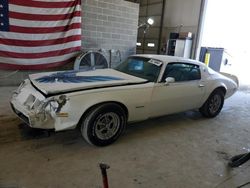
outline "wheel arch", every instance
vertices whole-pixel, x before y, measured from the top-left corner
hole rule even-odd
[[[81,122],[82,122],[82,121],[86,116],[89,112],[95,108],[96,108],[101,105],[106,104],[114,104],[118,105],[124,110],[126,117],[127,120],[129,116],[129,112],[128,109],[123,103],[116,101],[106,101],[104,102],[100,102],[93,105],[87,108],[83,113],[81,117],[78,122],[76,127],[79,127]]]
[[[214,87],[214,88],[210,94],[209,92],[207,96],[206,97],[205,103],[208,99],[215,91],[220,90],[223,92],[224,96],[226,95],[226,87],[222,85],[218,86]]]
[[[226,93],[226,88],[222,86],[217,86],[219,87],[215,87],[209,95],[205,102],[203,104],[199,109],[199,110],[203,116],[210,118],[212,118],[218,115],[220,112],[223,106],[224,102],[224,97]],[[218,106],[217,104],[216,111],[211,111],[211,110],[209,106],[211,101],[211,97],[212,97],[217,93],[219,93],[221,96],[219,105],[221,106]]]
[[[206,102],[211,95],[217,90],[221,90],[223,93],[225,97],[227,91],[227,87],[225,85],[221,84],[216,84],[211,87],[214,89],[209,90],[212,92],[207,92],[203,99],[203,101],[202,105]]]
[[[225,97],[226,94],[226,90],[227,92],[226,87],[222,86],[219,86],[215,88],[212,93],[216,91],[217,90],[221,90],[223,93]]]
[[[211,88],[211,90],[209,91],[212,91],[208,94],[207,98],[214,92],[217,90],[221,90],[224,94],[225,97],[227,91],[227,87],[225,83],[224,85],[224,83],[219,81],[220,82],[216,82],[212,84],[209,88]]]

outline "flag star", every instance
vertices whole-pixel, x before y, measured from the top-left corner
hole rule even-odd
[[[3,24],[5,23],[0,23],[1,26],[5,25]]]
[[[3,6],[4,5],[0,4],[0,8],[3,8]]]
[[[0,14],[0,17],[3,17],[3,14]]]

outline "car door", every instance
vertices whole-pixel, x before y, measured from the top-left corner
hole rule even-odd
[[[164,73],[160,82],[155,84],[153,90],[151,101],[150,116],[152,117],[184,111],[197,108],[201,106],[202,100],[205,93],[205,89],[203,81],[201,78],[201,70],[199,66],[195,64],[182,62],[178,62],[174,63],[168,63],[165,69]],[[170,83],[166,83],[165,79],[170,77],[175,79],[169,79],[174,81]]]

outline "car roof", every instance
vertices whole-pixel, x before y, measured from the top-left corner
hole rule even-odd
[[[155,59],[161,61],[165,64],[171,62],[184,62],[196,64],[201,66],[205,66],[203,65],[205,64],[199,61],[185,58],[181,57],[173,56],[163,55],[147,54],[135,54],[137,55],[132,55],[132,57],[142,57],[146,58]]]

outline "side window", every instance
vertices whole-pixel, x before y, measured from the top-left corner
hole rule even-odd
[[[177,82],[186,81],[197,80],[201,79],[201,75],[199,66],[194,64],[186,63],[168,63],[163,76],[162,81],[163,83],[167,77],[171,77],[175,78],[176,83]]]

